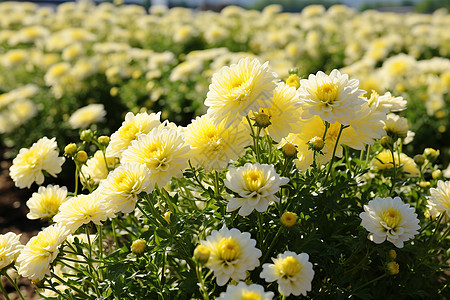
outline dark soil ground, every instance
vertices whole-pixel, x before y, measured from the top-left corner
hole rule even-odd
[[[22,244],[26,244],[28,240],[39,232],[41,228],[47,225],[35,220],[31,220],[27,219],[26,215],[29,211],[26,205],[26,201],[30,198],[33,191],[27,189],[21,190],[15,187],[13,182],[9,176],[10,161],[0,160],[0,234],[4,234],[8,232],[13,232],[17,234],[22,234],[21,239]],[[20,278],[18,282],[19,287],[25,299],[28,300],[41,299],[34,292],[35,287],[27,278]],[[10,299],[20,299],[14,288],[3,275],[1,279],[7,291]],[[0,292],[0,300],[6,299],[5,295]],[[0,153],[0,158],[2,157],[2,153]]]

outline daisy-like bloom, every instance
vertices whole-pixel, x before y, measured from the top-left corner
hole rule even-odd
[[[394,151],[394,160],[396,168],[401,167],[401,170],[408,176],[415,176],[419,174],[419,170],[414,160],[403,153],[400,153],[400,160],[398,153]],[[373,167],[379,171],[388,170],[394,167],[393,162],[392,156],[391,152],[387,150],[384,150],[377,155],[376,155],[372,162]]]
[[[147,134],[139,136],[138,141],[133,141],[130,147],[122,153],[122,163],[131,162],[141,163],[147,166],[151,173],[150,178],[152,185],[156,183],[159,187],[163,187],[169,182],[172,177],[182,177],[182,172],[188,165],[187,160],[190,147],[185,142],[183,133],[178,129],[171,126],[164,127],[160,126],[159,128],[155,128]]]
[[[58,150],[55,138],[49,139],[47,137],[43,137],[33,144],[29,149],[25,148],[20,149],[19,153],[13,161],[13,163],[10,169],[10,175],[18,188],[30,188],[33,182],[35,182],[40,185],[44,182],[45,175],[44,177],[43,171],[44,171],[54,177],[62,170],[61,165],[65,162],[65,157],[58,157]]]
[[[429,196],[428,202],[428,206],[433,209],[439,213],[446,213],[450,218],[450,181],[445,181],[439,180],[437,183],[437,188],[431,188],[430,191],[431,196]]]
[[[252,60],[246,58],[241,60],[236,64],[232,64],[230,67],[226,66],[213,75],[205,103],[205,105],[209,107],[207,113],[216,125],[219,125],[223,120],[225,128],[238,125],[243,117],[247,116],[250,111],[258,111],[262,107],[270,107],[272,95],[275,84],[276,75],[269,71],[268,62],[261,65],[257,59]]]
[[[274,296],[274,292],[265,292],[263,286],[256,284],[247,285],[245,282],[240,282],[236,285],[231,284],[227,286],[226,292],[222,292],[216,300],[237,300],[235,299],[244,300],[271,300]]]
[[[377,92],[373,91],[372,92],[369,99],[368,99],[370,107],[376,107],[377,110],[388,112],[396,112],[405,110],[407,105],[407,101],[402,98],[404,97],[397,97],[393,96],[390,92],[386,92],[385,94],[380,96]]]
[[[66,239],[70,231],[60,224],[54,224],[42,230],[37,236],[30,239],[21,252],[17,259],[18,269],[19,274],[32,280],[42,280],[46,275],[50,274],[49,266],[57,256],[59,252],[59,247]]]
[[[225,285],[228,281],[230,279],[237,281],[244,280],[246,277],[246,272],[252,270],[258,266],[259,266],[259,258],[262,254],[260,250],[255,247],[256,243],[255,239],[251,239],[250,233],[246,232],[242,233],[237,229],[233,228],[230,230],[224,226],[219,231],[213,230],[211,234],[204,241],[200,241],[200,244],[210,249],[210,256],[206,266],[212,270],[213,270],[218,285],[221,286]]]
[[[280,186],[287,184],[290,180],[277,174],[273,165],[254,163],[256,164],[247,163],[243,166],[237,168],[231,167],[227,173],[224,182],[226,187],[239,195],[241,197],[232,197],[229,201],[227,207],[227,212],[230,212],[240,208],[238,213],[243,216],[247,216],[255,209],[260,212],[264,212],[272,202],[278,202],[279,200],[275,195],[279,190]]]
[[[404,204],[400,197],[391,198],[391,197],[384,198],[376,197],[375,199],[370,201],[367,205],[364,205],[364,211],[359,215],[362,220],[361,224],[369,233],[368,238],[377,244],[383,243],[386,239],[395,245],[396,247],[401,248],[404,246],[404,242],[414,237],[420,228],[419,221],[413,207],[408,204]]]
[[[73,129],[84,129],[88,127],[92,124],[103,120],[106,114],[103,104],[91,104],[86,106],[79,109],[72,114],[69,119],[69,123]]]
[[[14,262],[17,258],[21,250],[24,246],[19,241],[21,234],[17,235],[12,232],[8,232],[8,233],[0,235],[0,271]]]
[[[308,254],[304,253],[297,254],[290,251],[286,251],[282,254],[278,254],[277,258],[272,258],[273,264],[267,263],[263,265],[263,270],[259,276],[269,282],[277,281],[279,292],[286,296],[288,296],[292,294],[296,296],[302,295],[306,296],[307,292],[311,290],[311,284],[314,274],[312,263],[310,263]]]
[[[108,175],[110,169],[114,169],[116,162],[117,158],[113,157],[106,157],[106,162],[109,164],[106,167],[105,159],[101,150],[97,150],[94,154],[94,156],[88,159],[85,165],[82,166],[81,170],[82,174],[80,177],[82,183],[85,184],[91,179],[97,186],[103,179],[106,179]]]
[[[92,222],[97,225],[102,225],[102,222],[114,215],[112,209],[104,199],[103,195],[102,195],[96,191],[87,195],[79,195],[66,201],[60,206],[58,214],[54,216],[53,220],[69,229],[70,233],[74,233],[78,228],[85,224]]]
[[[195,119],[187,127],[185,133],[186,143],[191,145],[190,159],[194,166],[201,166],[208,170],[213,169],[219,171],[223,170],[231,160],[237,160],[245,151],[244,147],[251,143],[251,138],[246,127],[242,123],[237,127],[225,129],[223,122],[216,126],[210,119],[208,115],[204,115]]]
[[[32,196],[26,203],[30,211],[26,216],[30,219],[50,219],[57,214],[60,206],[67,198],[67,187],[60,187],[57,185],[49,185],[46,187],[40,186],[37,192],[33,193]]]
[[[387,119],[385,120],[385,124],[383,128],[389,136],[390,136],[395,139],[400,138],[404,138],[407,136],[408,130],[409,129],[407,119],[398,115],[391,113],[387,115]]]
[[[137,195],[142,192],[148,193],[152,191],[153,185],[150,179],[151,176],[150,171],[144,164],[134,163],[124,163],[108,175],[107,179],[102,182],[97,190],[109,204],[115,213],[119,212],[128,213],[132,212],[134,209],[138,198]]]
[[[295,87],[292,87],[283,82],[278,84],[273,93],[272,103],[271,107],[265,108],[260,108],[260,112],[261,112],[269,116],[271,124],[267,128],[270,135],[275,141],[279,141],[298,128],[298,124],[301,119],[299,117],[302,113],[300,105],[300,101]]]
[[[323,120],[332,123],[338,122],[344,125],[348,125],[350,121],[354,119],[354,114],[360,110],[365,101],[361,96],[367,92],[358,88],[359,81],[355,79],[350,80],[347,74],[342,74],[335,69],[328,75],[320,71],[316,75],[310,74],[308,79],[302,79],[300,82],[299,94],[303,104],[303,118],[308,118],[317,115]]]
[[[121,158],[122,152],[126,150],[130,146],[132,141],[137,139],[140,135],[149,133],[153,129],[157,127],[161,124],[160,117],[161,112],[148,114],[144,112],[144,113],[135,114],[128,112],[122,125],[116,132],[111,135],[111,140],[107,148],[106,152],[107,156],[111,157],[115,156]]]

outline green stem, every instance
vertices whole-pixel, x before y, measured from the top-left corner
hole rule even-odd
[[[51,277],[52,277],[56,278],[59,282],[71,288],[77,292],[82,295],[87,299],[91,299],[91,297],[81,290],[75,286],[70,284],[66,281],[57,275],[53,272],[51,272]],[[48,280],[50,283],[51,285],[51,282],[52,281]]]
[[[200,290],[202,294],[203,298],[203,300],[209,300],[208,292],[207,291],[205,287],[204,279],[202,275],[202,266],[198,266],[197,264],[196,268],[196,272],[197,278],[199,282],[200,286]]]
[[[78,164],[76,162],[75,178],[75,188],[74,195],[76,198],[78,191],[78,186],[79,182],[78,184],[79,178],[79,170],[80,172]]]
[[[327,173],[324,180],[324,184],[326,182],[330,173],[332,168],[335,155],[337,148],[339,144],[339,140],[341,136],[343,129],[344,129],[349,126],[345,126],[341,124],[341,126],[337,137],[336,142],[334,146],[331,159]]]
[[[22,300],[25,300],[21,292],[20,291],[19,287],[17,286],[16,281],[11,278],[7,273],[8,272],[4,272],[4,276],[9,280],[14,287],[18,294]]]
[[[98,274],[96,270],[92,265],[92,245],[90,237],[89,230],[88,226],[85,226],[85,229],[89,247],[88,257],[90,261],[88,263],[88,268],[90,269],[93,286],[97,295],[97,296],[101,297],[101,294],[99,290],[98,289],[98,284],[97,280]]]
[[[396,168],[395,159],[395,155],[392,149],[390,149],[391,154],[392,156],[393,162],[393,171],[392,184],[389,192],[389,196],[391,196],[393,192],[396,182]]]
[[[353,290],[353,292],[354,292],[363,288],[383,278],[387,276],[389,274],[385,273],[384,274],[360,286]]]
[[[283,229],[283,227],[280,227],[275,236],[272,240],[272,241],[262,260],[261,259],[261,263],[264,263],[270,255]]]
[[[188,160],[188,163],[194,175],[194,178],[195,180],[204,192],[207,192],[207,190],[203,185],[197,176],[195,169],[192,167],[191,162],[192,161]]]
[[[252,140],[253,138],[254,150],[256,155],[257,161],[258,162],[260,163],[259,150],[259,148],[257,140],[257,136],[256,136],[252,125],[249,117],[247,115],[246,118],[248,122],[251,132]],[[260,130],[259,129],[258,136],[259,137]]]
[[[217,171],[214,171],[214,183],[215,197],[218,198],[219,198],[220,194],[219,177],[219,175]]]
[[[6,299],[7,300],[11,300],[8,295],[6,290],[3,285],[1,281],[1,275],[0,278],[0,289],[4,295]]]
[[[440,224],[445,214],[446,213],[441,213],[441,215],[440,215],[435,228],[429,240],[428,245],[430,246],[433,241],[436,234],[438,230]]]
[[[119,245],[117,238],[116,231],[115,223],[115,219],[112,219],[111,222],[111,227],[113,228],[111,228],[113,236],[114,241],[116,246],[116,249],[119,249],[120,248]],[[139,204],[138,207],[139,209]]]
[[[261,246],[261,250],[263,250],[264,246],[264,242],[263,231],[264,233],[263,226],[263,218],[262,213],[258,212],[256,212],[258,220],[259,234],[258,232],[260,244]]]
[[[102,260],[103,256],[103,237],[102,226],[98,225],[96,225],[97,229],[98,239],[100,255],[100,260]]]
[[[439,240],[438,242],[440,242],[446,238],[450,233],[450,225],[446,230],[442,236]],[[443,215],[445,213],[444,211]]]

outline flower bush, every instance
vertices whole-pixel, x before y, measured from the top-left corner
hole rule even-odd
[[[402,151],[408,135],[403,122],[388,114],[406,109],[406,102],[388,93],[381,95],[361,89],[357,79],[333,69],[329,74],[321,72],[302,80],[294,72],[283,84],[269,64],[246,58],[215,73],[206,99],[211,110],[185,127],[166,121],[161,122],[159,113],[128,113],[123,124],[109,137],[88,129],[64,148],[65,164],[75,164],[75,189],[52,186],[40,189],[28,202],[33,212],[30,216],[49,219],[49,225],[25,245],[17,244],[18,239],[10,234],[0,236],[1,273],[17,287],[16,280],[5,271],[17,269],[18,275],[32,279],[43,299],[171,299],[177,297],[183,299],[295,299],[299,296],[316,299],[373,298],[445,298],[448,293],[450,232],[448,209],[449,184],[436,163],[440,151],[429,148],[411,158]],[[57,153],[55,158],[32,170],[34,160],[16,159],[9,170],[18,187],[45,183],[38,174],[56,176],[60,171],[47,172],[47,167],[64,161]],[[296,118],[278,118],[267,111],[290,115],[284,109],[294,110]],[[41,206],[59,206],[57,212],[34,213]],[[105,171],[92,174],[91,159],[102,161],[94,164]],[[282,84],[289,86],[282,95],[286,101],[277,102]],[[22,157],[31,149],[22,149],[18,157]],[[34,144],[52,141],[45,137]],[[59,188],[58,196],[49,192]],[[52,146],[51,152],[60,153]],[[275,130],[284,127],[290,131]]]

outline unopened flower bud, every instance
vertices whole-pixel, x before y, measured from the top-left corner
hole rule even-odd
[[[322,150],[324,147],[324,141],[322,137],[316,136],[315,136],[307,142],[307,144],[311,150],[318,152]]]
[[[210,254],[210,249],[207,247],[203,245],[199,245],[195,248],[194,253],[194,259],[200,263],[205,263],[209,260]]]
[[[83,130],[80,135],[80,139],[87,142],[91,141],[94,135],[94,133],[89,129],[85,129],[87,130]]]
[[[396,251],[392,249],[390,250],[389,251],[389,257],[391,260],[395,260],[397,256]]]
[[[138,255],[142,255],[144,252],[146,248],[146,241],[142,239],[138,239],[134,241],[131,246],[131,250],[134,254]]]
[[[432,178],[436,180],[437,179],[441,179],[443,178],[443,174],[441,170],[437,169],[438,170],[434,170],[432,173]]]
[[[429,181],[421,181],[417,184],[422,188],[427,188],[431,185]]]
[[[77,152],[76,157],[75,155],[75,159],[77,162],[84,163],[88,160],[88,156],[86,152],[82,150],[82,151]]]
[[[71,143],[67,145],[64,149],[65,154],[68,156],[74,156],[76,154],[77,150],[77,145],[75,143]]]
[[[395,275],[399,273],[399,264],[394,261],[392,261],[387,264],[387,269],[390,275]]]
[[[171,211],[167,211],[164,215],[163,218],[168,222],[166,223],[170,223]]]
[[[284,156],[287,157],[293,157],[297,155],[297,149],[296,145],[293,144],[289,142],[287,142],[282,148],[281,150]]]
[[[281,221],[282,225],[288,228],[293,227],[297,222],[298,217],[295,213],[287,211],[288,212],[283,213],[283,214],[281,217]]]
[[[101,136],[98,138],[98,142],[103,145],[107,146],[108,145],[110,141],[110,137],[106,136]]]
[[[433,163],[434,162],[435,162],[438,157],[440,153],[440,151],[432,148],[426,148],[423,154],[426,159]]]
[[[393,139],[389,136],[383,136],[380,140],[380,144],[381,144],[383,148],[388,149],[393,149],[393,145],[394,143]]]
[[[286,80],[286,84],[297,89],[300,87],[300,79],[298,75],[296,74],[291,74]]]
[[[423,165],[425,162],[425,157],[423,155],[419,154],[417,155],[415,155],[414,158],[414,162],[419,166]]]
[[[270,116],[262,112],[260,113],[255,114],[255,118],[256,126],[263,128],[264,128],[268,127],[271,123],[270,120]]]

